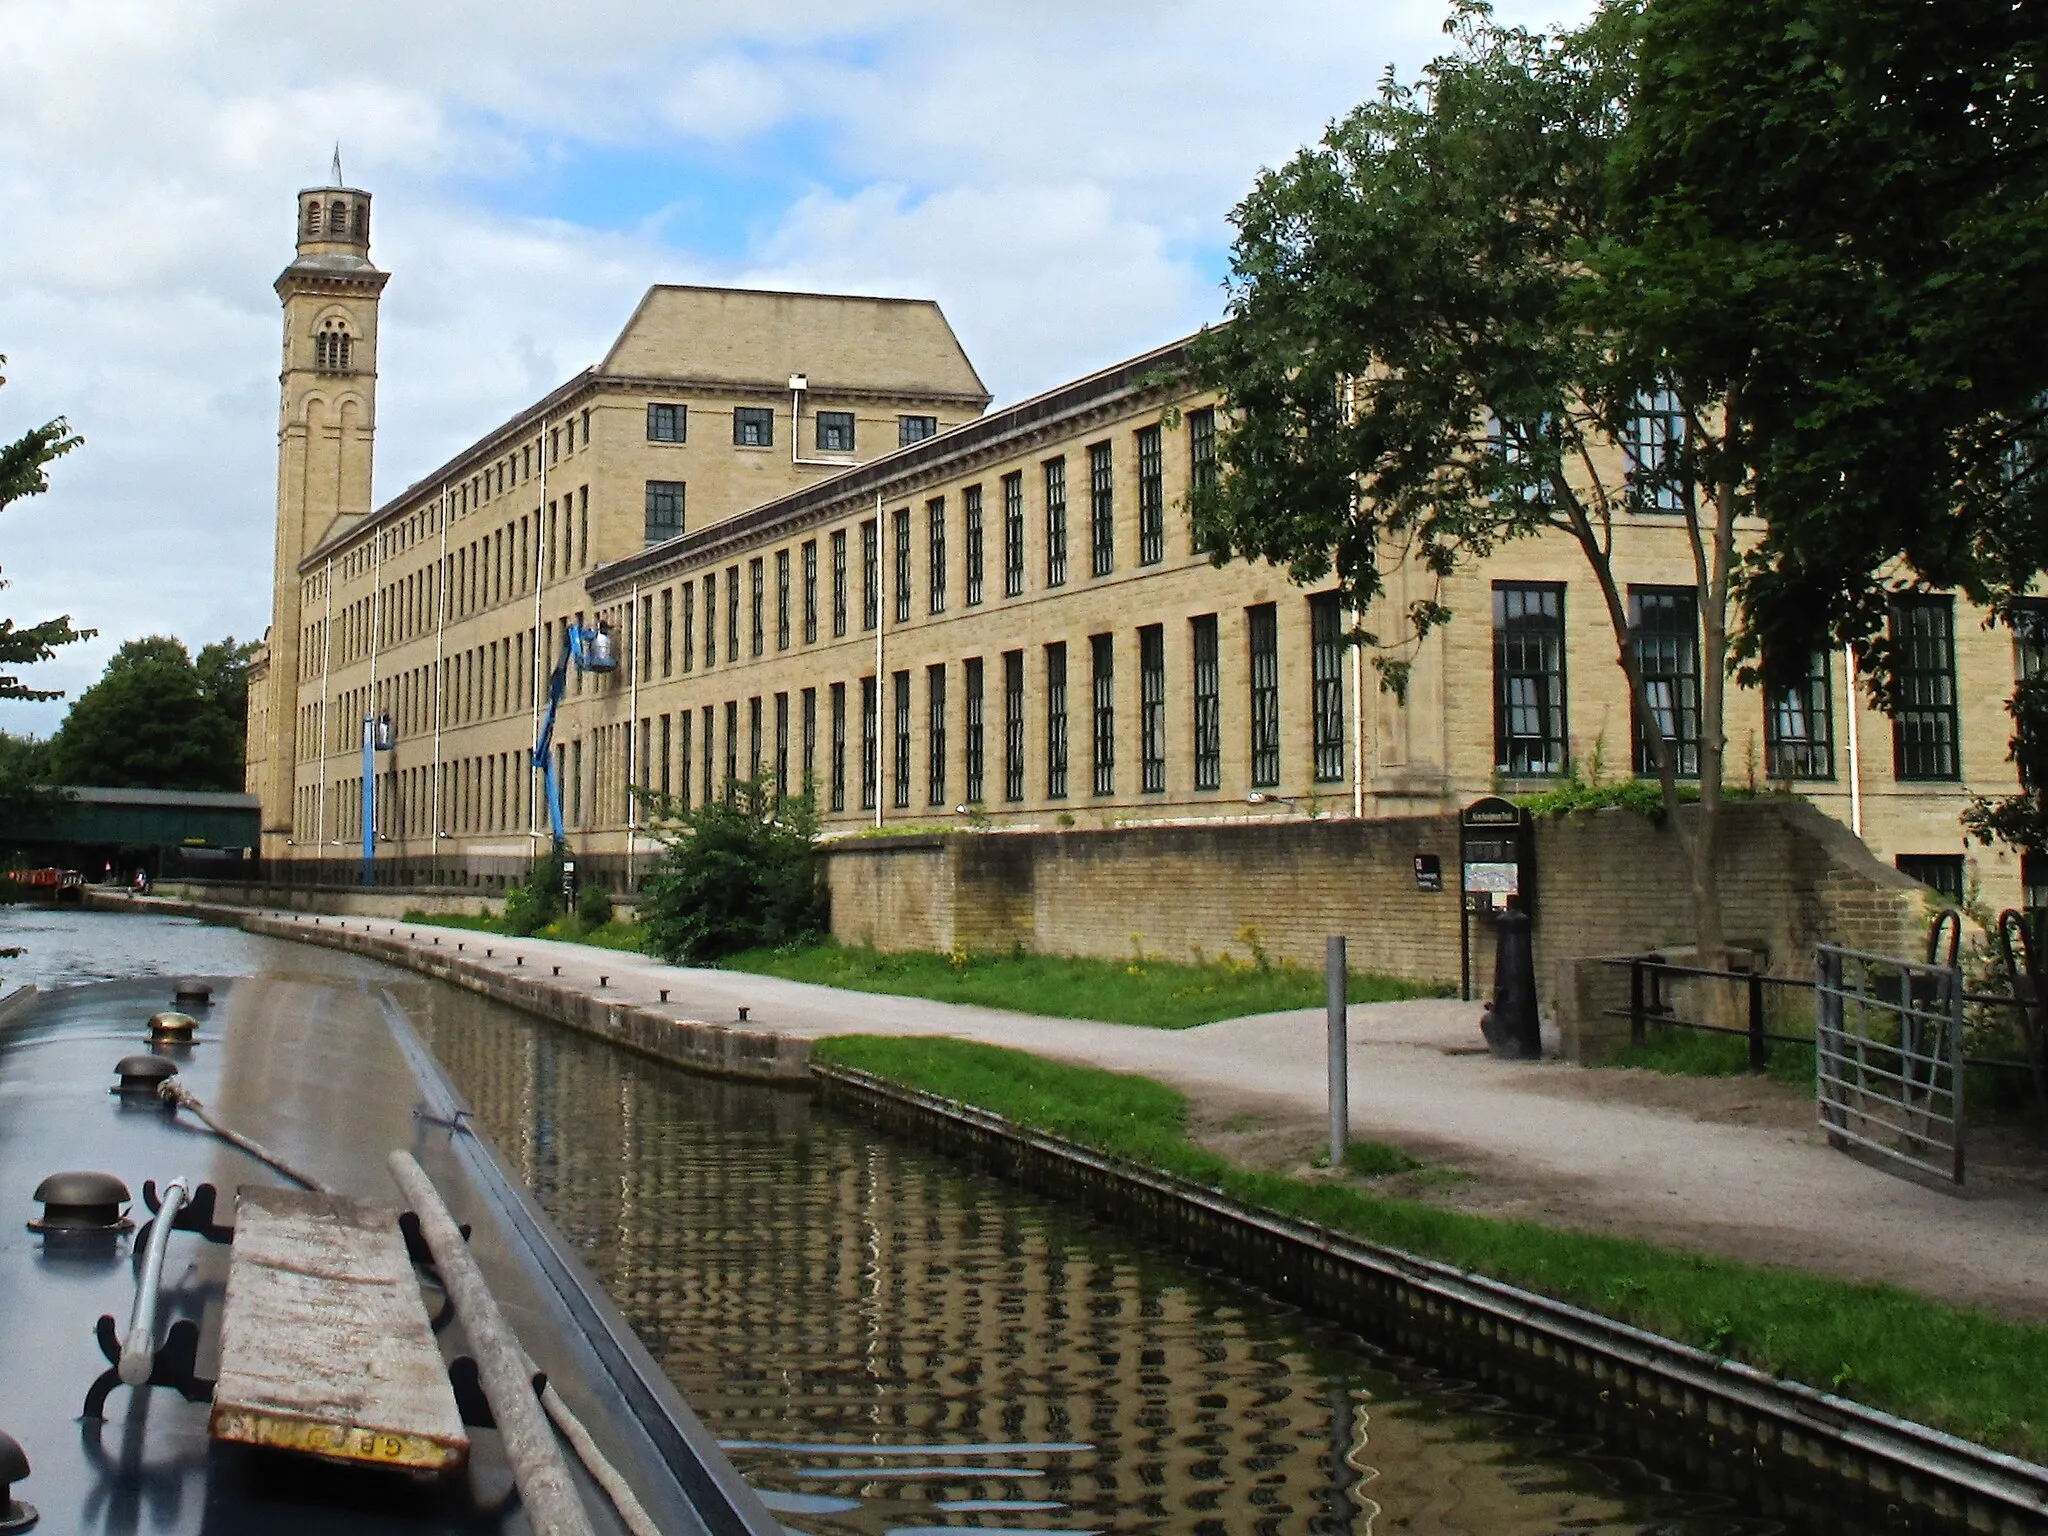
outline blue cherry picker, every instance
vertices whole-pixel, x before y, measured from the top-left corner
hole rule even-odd
[[[566,623],[561,648],[549,680],[547,709],[529,762],[542,776],[552,838],[552,854],[561,863],[564,904],[570,912],[575,909],[576,883],[574,862],[565,857],[566,846],[560,787],[552,749],[554,727],[572,663],[579,671],[597,674],[611,673],[617,670],[618,660],[610,626],[601,621],[593,628],[577,620]]]

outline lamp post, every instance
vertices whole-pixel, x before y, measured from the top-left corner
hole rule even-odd
[[[395,732],[390,713],[364,714],[362,726],[363,773],[362,778],[362,850],[364,885],[374,884],[373,862],[376,843],[376,753],[392,751],[395,739]]]

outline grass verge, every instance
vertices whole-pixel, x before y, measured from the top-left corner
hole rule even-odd
[[[2048,1410],[2040,1384],[2048,1378],[2048,1328],[2001,1320],[1982,1311],[1949,1307],[1889,1286],[1855,1284],[1796,1271],[1748,1265],[1649,1244],[1458,1213],[1380,1196],[1357,1186],[1243,1169],[1187,1140],[1185,1096],[1151,1079],[1054,1062],[1022,1052],[949,1039],[838,1036],[814,1043],[816,1056],[996,1113],[1013,1121],[1216,1189],[1240,1201],[1500,1279],[2033,1460],[2048,1456]]]
[[[1197,964],[1169,962],[1150,956],[1119,960],[1015,954],[880,953],[874,949],[828,943],[746,951],[722,961],[724,968],[853,990],[988,1006],[1032,1014],[1176,1029],[1254,1014],[1321,1005],[1325,998],[1322,972],[1263,959],[1240,961],[1226,957]],[[1448,991],[1363,972],[1349,977],[1349,1000],[1362,1003],[1441,995]]]
[[[646,952],[644,924],[615,921],[587,928],[576,916],[570,915],[547,925],[533,933],[531,937],[577,943],[619,951]],[[485,914],[434,914],[413,910],[405,913],[400,921],[513,936],[502,919]]]
[[[1728,1035],[1671,1028],[1650,1028],[1641,1047],[1624,1044],[1610,1052],[1598,1065],[1605,1067],[1635,1067],[1676,1075],[1711,1077],[1748,1075],[1748,1040]],[[1815,1083],[1815,1049],[1809,1044],[1771,1043],[1765,1076],[1774,1082],[1812,1094]]]

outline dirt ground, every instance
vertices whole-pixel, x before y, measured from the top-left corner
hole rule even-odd
[[[1612,1186],[1596,1174],[1567,1175],[1552,1167],[1536,1167],[1455,1137],[1406,1132],[1376,1136],[1424,1165],[1418,1170],[1372,1177],[1342,1174],[1344,1181],[1375,1194],[1470,1214],[1523,1220],[1561,1229],[1636,1238],[1762,1264],[1827,1272],[1858,1280],[1878,1279],[2030,1321],[2048,1322],[2048,1301],[2035,1285],[2016,1284],[1998,1263],[1976,1264],[1966,1250],[1939,1276],[1917,1263],[1872,1265],[1868,1253],[1841,1250],[1812,1229],[1732,1222],[1717,1204],[1690,1219],[1616,1200]],[[1623,1105],[1700,1124],[1747,1128],[1780,1134],[1835,1156],[1818,1127],[1811,1095],[1765,1079],[1687,1077],[1644,1070],[1565,1068],[1526,1075],[1519,1090],[1571,1104]],[[1190,1093],[1190,1139],[1249,1168],[1326,1179],[1327,1117],[1285,1095],[1208,1086]],[[1969,1143],[1970,1181],[1977,1199],[1998,1192],[2048,1193],[2048,1137],[2035,1125],[1973,1126]],[[1959,1203],[1969,1197],[1936,1187],[1939,1197]],[[2048,1242],[2039,1253],[2048,1267]]]

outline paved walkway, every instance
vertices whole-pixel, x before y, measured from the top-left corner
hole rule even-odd
[[[1980,1180],[1964,1196],[1918,1185],[1834,1151],[1813,1127],[1811,1102],[1766,1082],[1669,1078],[1642,1072],[1589,1071],[1561,1063],[1503,1063],[1466,1052],[1478,1041],[1476,1004],[1431,1000],[1354,1006],[1350,1013],[1352,1134],[1391,1140],[1437,1166],[1469,1170],[1470,1181],[1444,1181],[1424,1197],[1576,1228],[1626,1233],[1737,1257],[1901,1284],[1930,1295],[2048,1323],[2048,1192],[2020,1181]],[[562,977],[649,1005],[665,987],[676,1017],[732,1023],[745,1006],[750,1028],[814,1037],[836,1033],[941,1034],[1033,1050],[1060,1059],[1153,1076],[1183,1089],[1211,1127],[1259,1122],[1304,1149],[1317,1146],[1327,1110],[1322,1010],[1276,1013],[1169,1032],[848,991],[763,977],[666,965],[643,956],[545,940],[518,940],[385,920],[373,928],[462,943],[467,956],[523,954],[526,967],[560,965]]]

